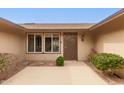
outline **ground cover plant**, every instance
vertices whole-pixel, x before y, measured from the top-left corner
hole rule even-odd
[[[4,71],[7,67],[8,61],[7,62],[7,57],[6,56],[1,54],[0,57],[0,72]]]
[[[102,72],[107,72],[114,73],[114,70],[117,69],[123,69],[124,67],[124,58],[119,55],[114,54],[110,53],[97,53],[91,56],[90,57],[90,62],[98,69],[104,71]]]

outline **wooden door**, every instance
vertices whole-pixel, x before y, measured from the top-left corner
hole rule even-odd
[[[67,60],[77,60],[77,33],[73,33],[69,32],[71,33],[64,33],[64,59]]]

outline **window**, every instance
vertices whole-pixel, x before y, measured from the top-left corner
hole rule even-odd
[[[60,34],[56,33],[46,33],[45,36],[45,52],[49,52],[53,53],[61,51],[60,50]]]
[[[57,34],[53,34],[53,52],[59,52],[59,35]]]
[[[42,52],[42,35],[40,34],[28,34],[28,52],[33,52],[31,53],[36,52],[37,53]]]
[[[35,51],[38,52],[42,52],[42,39],[41,35],[35,35],[35,45],[36,43],[35,47]]]
[[[59,53],[60,51],[60,34],[58,33],[46,33],[45,32],[44,37],[43,39],[43,34],[37,33],[29,33],[27,36],[28,41],[27,39],[27,45],[28,53],[43,53],[41,52],[48,53]],[[44,48],[43,46],[44,44]],[[45,42],[42,42],[43,41]]]
[[[28,35],[28,52],[34,52],[34,35]]]
[[[45,52],[52,52],[52,45],[51,47],[52,43],[52,39],[51,34],[46,34],[45,37]]]

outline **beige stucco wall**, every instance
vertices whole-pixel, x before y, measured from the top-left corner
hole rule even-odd
[[[115,53],[120,55],[124,57],[124,16],[122,16],[118,18],[100,27],[96,29],[95,29],[94,33],[95,41],[95,45],[96,49],[98,52],[102,52]]]
[[[15,30],[17,29],[13,29],[13,31],[9,29],[8,30],[6,29],[0,29],[0,53],[10,53],[14,54],[19,55],[19,56],[24,58],[25,56],[25,44],[24,46],[25,40],[25,34],[24,33],[20,33],[17,31]]]
[[[93,37],[92,39],[92,34],[91,34],[88,32],[79,32],[78,35],[78,58],[79,62],[81,60],[86,60],[91,50],[94,46]],[[82,42],[81,37],[84,33],[84,39]]]
[[[93,44],[91,36],[88,32],[78,31],[74,30],[76,31],[72,31],[74,32],[78,32],[78,43],[77,41],[78,45],[78,50],[77,48],[78,56],[78,60],[85,60],[87,57],[90,51],[93,46]],[[63,55],[63,32],[61,32],[61,53],[57,54],[34,54],[26,53],[26,59],[29,60],[35,60],[33,61],[38,60],[53,61],[55,61],[57,57],[61,55],[62,57]],[[84,33],[85,34],[84,39],[84,41],[81,41],[81,37]],[[67,30],[66,31],[67,33]]]

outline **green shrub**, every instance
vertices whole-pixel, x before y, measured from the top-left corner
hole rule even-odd
[[[6,55],[0,55],[0,72],[6,69],[7,65],[8,62],[6,57],[4,56]]]
[[[64,66],[64,58],[61,56],[59,56],[56,60],[56,65],[59,66]]]
[[[106,71],[109,70],[107,71],[111,70],[112,71],[114,69],[124,68],[124,58],[123,58],[120,56],[115,54],[107,53],[98,53],[90,57],[90,62],[95,65],[96,68],[103,71]]]

